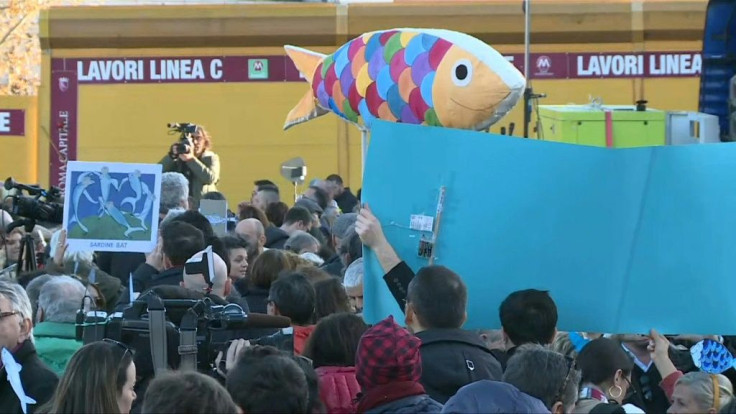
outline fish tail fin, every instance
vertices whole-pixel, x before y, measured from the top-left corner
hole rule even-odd
[[[326,114],[328,111],[316,105],[316,100],[312,91],[311,87],[300,100],[294,108],[288,113],[283,129],[286,130],[294,126]]]
[[[24,396],[23,402],[26,404],[35,404],[37,403],[36,400],[30,397],[26,396]]]
[[[314,73],[318,66],[324,59],[326,55],[295,46],[287,45],[284,48],[287,54],[300,72],[306,79],[309,84],[311,84],[314,77]]]
[[[288,129],[293,126],[303,123],[327,113],[328,111],[317,106],[316,99],[311,87],[309,89],[287,116],[284,126],[284,130]],[[314,74],[319,65],[324,60],[325,55],[302,48],[294,46],[286,45],[284,49],[302,75],[306,78],[307,82],[311,85],[314,78]]]

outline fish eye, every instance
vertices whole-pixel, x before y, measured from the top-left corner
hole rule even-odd
[[[470,62],[466,59],[460,59],[455,65],[452,71],[452,79],[455,85],[462,87],[467,86],[471,82],[472,78],[472,66]]]

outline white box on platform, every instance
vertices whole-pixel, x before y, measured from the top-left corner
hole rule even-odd
[[[720,137],[720,129],[718,117],[714,115],[696,112],[676,111],[667,113],[666,132],[666,141],[667,145],[680,145],[695,144],[716,143],[721,142]]]

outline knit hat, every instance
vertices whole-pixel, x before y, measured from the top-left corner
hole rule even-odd
[[[411,381],[418,382],[421,376],[422,368],[419,350],[421,340],[394,322],[393,316],[389,316],[366,331],[361,338],[356,357],[356,378],[364,392],[378,386],[394,382]]]

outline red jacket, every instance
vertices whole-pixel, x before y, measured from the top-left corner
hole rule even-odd
[[[301,355],[303,351],[307,341],[314,330],[316,325],[304,326],[297,326],[293,326],[294,330],[294,351],[295,355]]]
[[[355,372],[355,367],[320,367],[316,369],[319,378],[320,397],[326,408],[328,414],[349,414],[356,413],[356,407],[355,400],[357,395],[361,389],[356,379]]]

